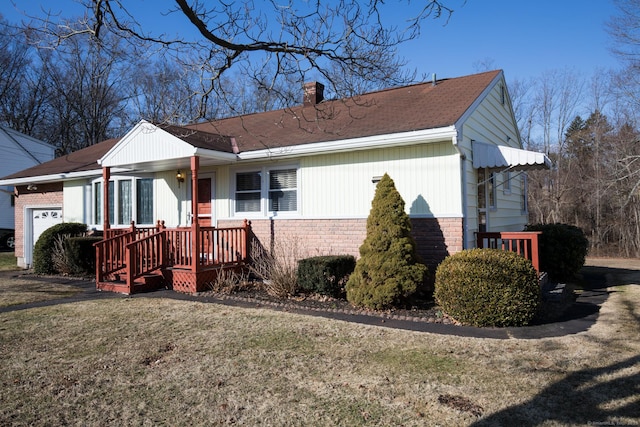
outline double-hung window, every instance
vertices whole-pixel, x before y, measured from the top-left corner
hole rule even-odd
[[[287,213],[295,213],[298,209],[298,172],[296,168],[273,169],[263,168],[259,170],[235,173],[235,213],[255,213],[264,215],[268,213],[280,212]]]
[[[109,213],[110,225],[115,226],[125,226],[130,224],[133,219],[138,224],[153,224],[153,178],[116,177],[108,182],[109,192],[108,209]],[[93,182],[93,220],[95,225],[101,225],[103,221],[103,183],[100,179]]]

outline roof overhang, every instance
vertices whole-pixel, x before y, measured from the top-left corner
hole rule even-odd
[[[97,169],[85,171],[64,173],[60,173],[44,175],[39,175],[9,179],[4,179],[0,180],[0,185],[6,185],[13,186],[33,184],[40,184],[65,181],[81,179],[95,178],[102,175],[102,169]],[[119,173],[126,172],[126,169],[114,168],[111,173]]]
[[[495,145],[477,141],[473,141],[472,145],[473,155],[473,167],[477,169],[482,168],[504,170],[523,171],[547,169],[551,169],[553,164],[547,155],[543,153],[499,145]]]
[[[202,164],[223,164],[235,162],[237,158],[236,154],[197,147],[146,121],[142,120],[132,129],[110,150],[104,156],[98,160],[98,164],[103,167],[117,167],[133,171],[154,171],[188,167],[191,156],[200,156]]]

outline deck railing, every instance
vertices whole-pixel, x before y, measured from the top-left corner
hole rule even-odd
[[[132,221],[130,227],[126,228],[118,228],[108,229],[104,231],[104,240],[96,243],[96,280],[99,283],[105,280],[114,280],[114,274],[126,274],[127,258],[126,246],[137,240],[142,239],[159,232],[163,228],[163,224],[160,220],[155,227],[136,227],[135,222]]]
[[[476,234],[478,248],[491,248],[515,252],[531,261],[536,271],[540,274],[539,253],[539,248],[538,244],[540,232],[480,232]]]
[[[137,279],[145,275],[156,271],[165,266],[166,249],[165,247],[166,237],[164,232],[156,232],[126,245],[125,249],[127,269],[127,283],[131,284]]]
[[[187,227],[168,229],[160,221],[156,227],[136,228],[133,222],[130,229],[107,230],[104,240],[96,243],[96,280],[98,284],[108,281],[126,281],[126,285],[131,293],[134,281],[157,270],[170,267],[198,272],[214,268],[237,265],[248,262],[249,252],[250,222],[245,221],[243,226],[227,228],[198,227],[198,239],[193,239],[193,228]]]
[[[182,268],[193,268],[195,258],[199,267],[213,266],[246,262],[248,258],[248,229],[245,225],[240,227],[225,228],[205,227],[199,227],[199,233],[198,246],[195,251],[193,247],[192,229],[185,227],[165,230],[168,252],[168,261],[173,267]]]

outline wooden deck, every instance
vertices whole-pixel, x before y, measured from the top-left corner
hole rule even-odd
[[[209,283],[215,281],[220,271],[227,269],[240,269],[247,265],[249,257],[249,241],[251,233],[251,224],[245,220],[243,226],[232,228],[200,227],[196,223],[193,227],[167,228],[160,222],[155,227],[141,228],[132,223],[129,229],[106,229],[104,240],[96,243],[96,287],[100,290],[131,294],[166,287],[180,292],[193,293],[206,290]]]

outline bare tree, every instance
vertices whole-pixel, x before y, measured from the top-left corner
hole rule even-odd
[[[618,13],[609,20],[606,27],[614,42],[613,53],[617,55],[621,60],[631,66],[637,65],[640,61],[640,0],[614,0]]]
[[[55,51],[40,51],[41,57],[47,57],[46,70],[50,85],[50,103],[55,106],[50,117],[52,127],[58,130],[58,142],[59,154],[64,154],[102,141],[115,134],[120,134],[131,124],[124,111],[129,97],[128,64],[122,60],[123,54],[119,48],[120,40],[112,38],[96,45],[91,39],[77,37],[68,39]]]
[[[40,20],[37,29],[55,37],[49,46],[56,46],[73,36],[89,34],[97,40],[103,40],[110,34],[130,42],[140,56],[148,53],[164,55],[187,69],[198,73],[200,84],[198,96],[200,100],[199,117],[210,117],[211,98],[222,99],[230,98],[220,80],[233,68],[239,76],[249,76],[268,89],[278,88],[277,82],[290,81],[302,82],[322,78],[327,85],[327,94],[335,96],[349,95],[361,90],[369,90],[373,85],[386,86],[405,83],[414,77],[413,73],[403,72],[405,62],[397,57],[397,45],[419,36],[421,24],[428,18],[449,17],[453,11],[440,0],[426,0],[420,4],[406,0],[402,6],[385,4],[382,0],[359,1],[351,0],[303,2],[292,0],[269,0],[257,4],[250,0],[227,2],[223,1],[177,0],[171,10],[145,10],[145,14],[156,13],[160,20],[164,15],[188,23],[194,31],[174,36],[168,33],[158,34],[143,26],[128,2],[121,0],[79,0],[87,12],[84,18],[71,23],[53,19],[55,12]],[[404,6],[409,12],[405,29],[388,25],[384,11]],[[282,96],[280,103],[289,103],[286,92],[274,90],[272,96]]]
[[[47,133],[39,124],[46,106],[46,79],[42,70],[33,60],[33,50],[28,44],[24,33],[12,27],[0,17],[0,122],[18,131],[40,137]]]

